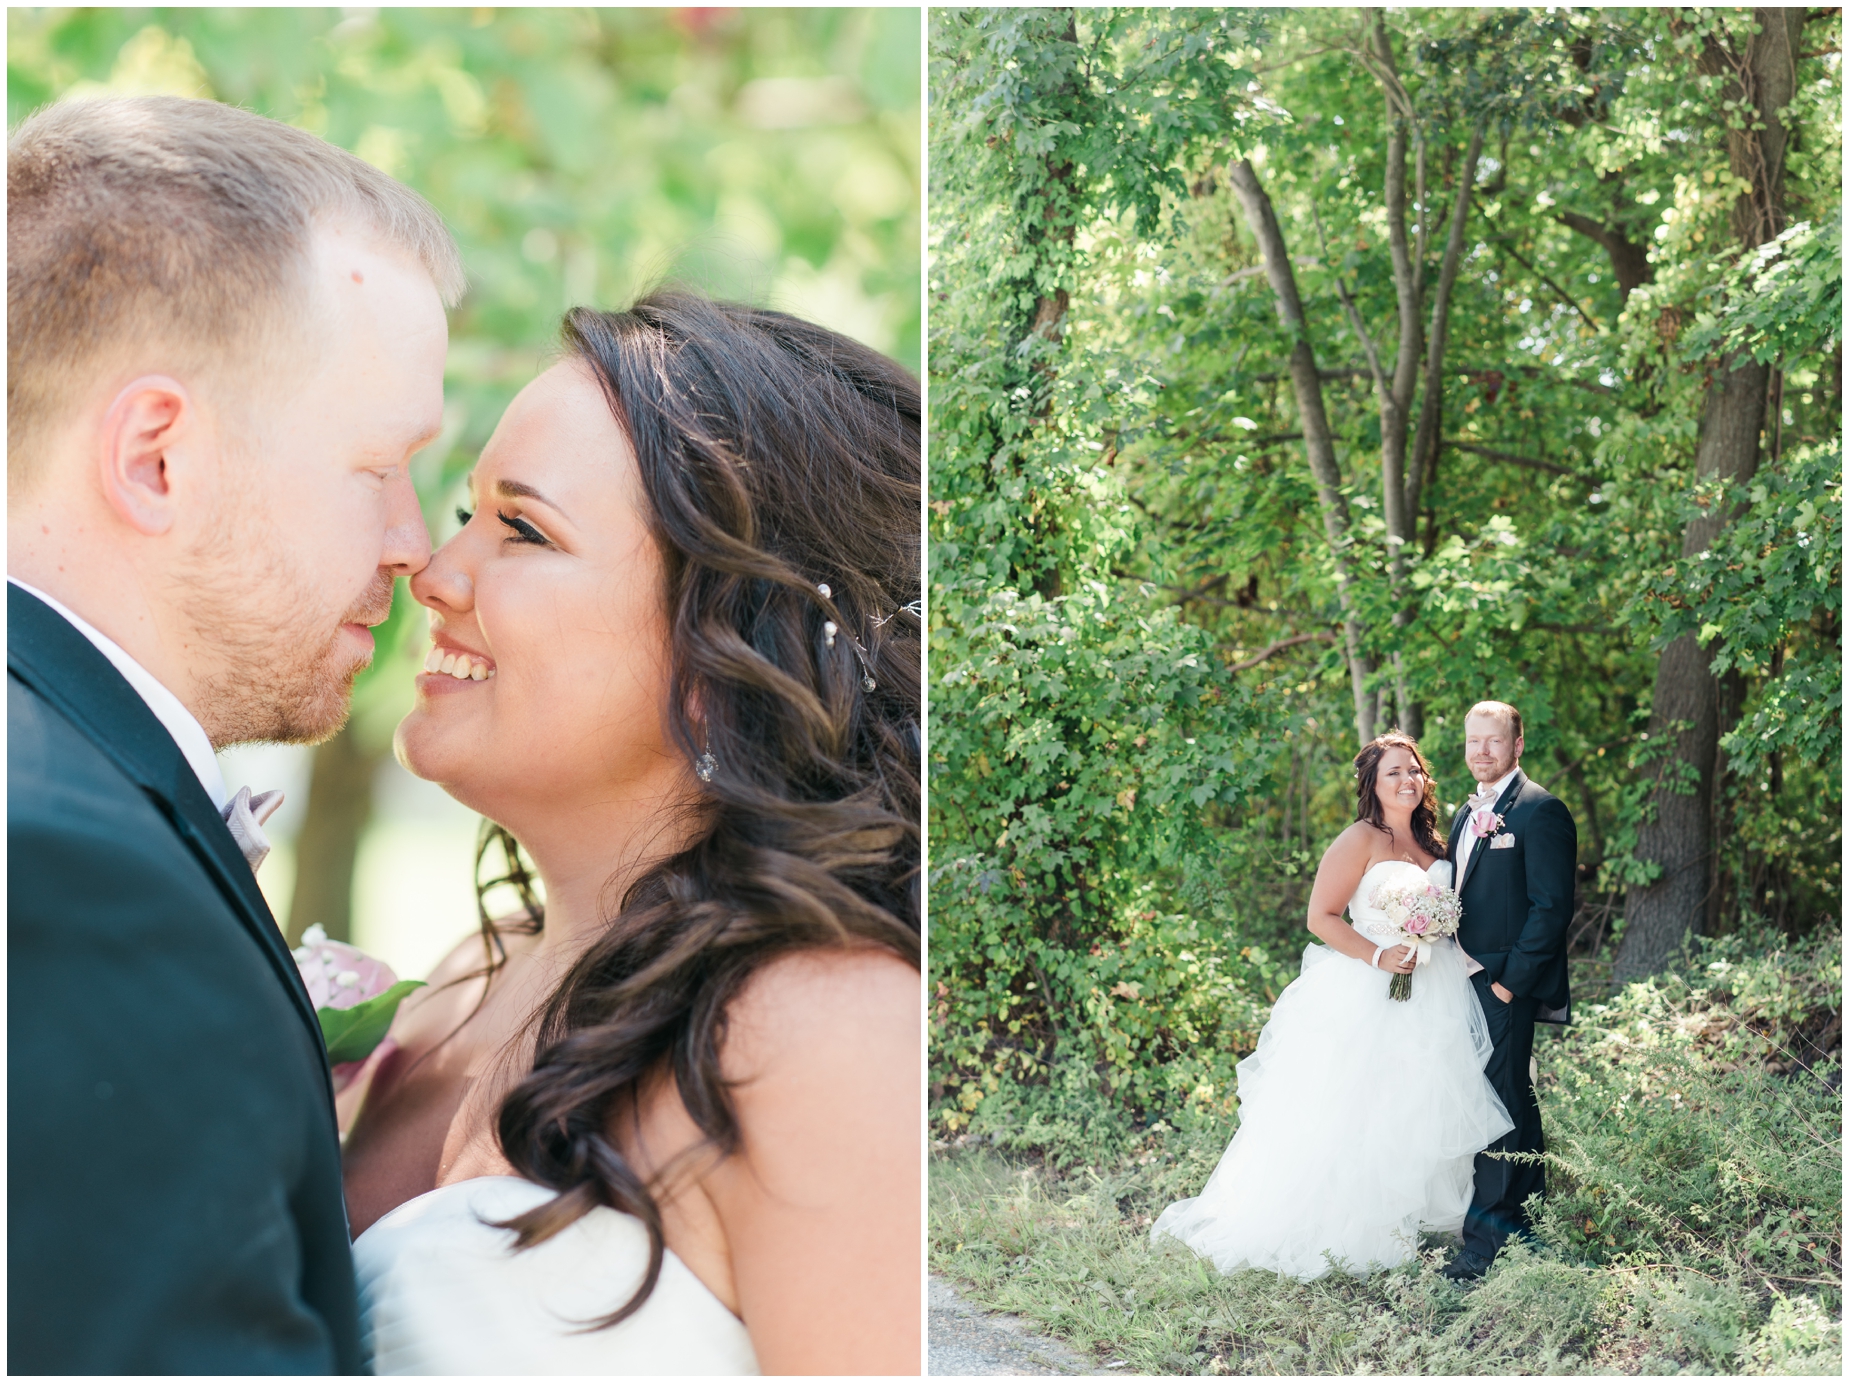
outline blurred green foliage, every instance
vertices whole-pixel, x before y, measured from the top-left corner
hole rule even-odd
[[[413,186],[436,206],[456,233],[470,277],[469,294],[452,317],[445,434],[414,466],[435,538],[446,537],[457,486],[514,393],[539,371],[569,305],[620,306],[663,279],[793,312],[841,331],[920,369],[920,23],[917,9],[477,9],[136,8],[8,10],[8,127],[49,101],[90,93],[169,93],[231,101],[320,134]],[[379,658],[356,703],[357,726],[372,739],[398,719],[411,692],[401,656]],[[393,626],[422,628],[409,599],[398,600]]]

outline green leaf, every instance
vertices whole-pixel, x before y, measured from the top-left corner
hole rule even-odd
[[[317,1013],[330,1062],[336,1065],[363,1060],[373,1052],[386,1035],[399,1005],[408,994],[426,983],[418,980],[400,981],[384,992],[347,1009],[319,1008]]]

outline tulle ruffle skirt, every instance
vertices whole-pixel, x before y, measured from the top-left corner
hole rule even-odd
[[[1514,1126],[1483,1071],[1492,1049],[1481,1007],[1454,942],[1442,941],[1413,975],[1410,1000],[1389,999],[1390,975],[1319,944],[1306,948],[1302,973],[1279,997],[1254,1053],[1239,1064],[1240,1127],[1201,1195],[1169,1206],[1156,1221],[1152,1235],[1177,1239],[1227,1273],[1254,1267],[1310,1281],[1336,1268],[1356,1274],[1405,1262],[1415,1254],[1420,1230],[1457,1231],[1472,1195],[1473,1157]]]

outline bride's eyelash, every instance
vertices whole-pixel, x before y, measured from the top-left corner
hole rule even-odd
[[[512,517],[498,511],[496,515],[500,522],[513,531],[508,540],[549,546],[549,540],[527,521],[517,516]]]
[[[466,527],[472,520],[473,516],[472,512],[458,506],[454,511],[459,524]]]

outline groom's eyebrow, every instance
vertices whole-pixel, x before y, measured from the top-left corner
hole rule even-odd
[[[532,487],[521,482],[508,479],[502,479],[497,482],[496,489],[498,493],[504,496],[530,499],[547,506],[568,519],[569,515],[559,506]]]

